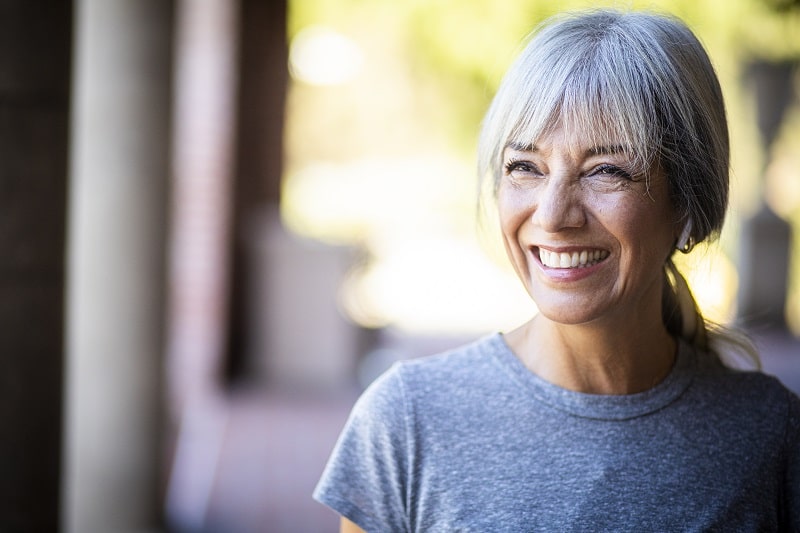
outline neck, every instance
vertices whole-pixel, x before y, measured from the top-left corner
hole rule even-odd
[[[567,389],[581,392],[597,394],[630,394],[645,391],[656,385],[667,376],[674,362],[676,351],[676,343],[666,330],[660,319],[648,321],[640,320],[633,322],[627,321],[615,324],[564,325],[553,322],[540,314],[505,337],[512,349],[528,368],[543,379]]]

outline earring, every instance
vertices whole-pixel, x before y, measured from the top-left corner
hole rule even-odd
[[[693,223],[691,218],[688,218],[683,230],[676,244],[676,248],[680,251],[684,253],[689,253],[693,247],[693,243],[691,239],[691,232],[693,228]]]

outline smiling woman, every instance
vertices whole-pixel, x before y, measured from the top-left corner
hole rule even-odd
[[[556,129],[525,150],[506,148],[504,170],[498,186],[498,208],[505,247],[518,275],[544,317],[552,323],[610,328],[623,323],[626,329],[638,322],[651,327],[632,330],[657,336],[646,340],[653,346],[660,346],[660,365],[650,365],[657,377],[663,377],[671,366],[674,344],[664,326],[654,331],[652,325],[661,323],[661,298],[663,270],[680,230],[669,198],[668,183],[663,173],[636,174],[629,154],[623,150],[592,149],[598,144],[589,140],[569,139],[561,129]],[[592,392],[638,392],[653,384],[652,377],[643,375],[643,383],[624,383],[618,374],[614,379],[604,377],[602,367],[585,374],[594,381],[609,380],[606,384],[590,382],[571,384],[570,388]],[[552,376],[536,362],[537,358],[553,361],[552,354],[536,354],[539,343],[530,346],[518,336],[525,328],[506,337],[528,366],[544,378],[557,383],[571,378]],[[569,341],[578,341],[579,335],[570,332]],[[631,361],[632,368],[642,366]],[[578,359],[588,364],[586,356]],[[576,346],[573,351],[585,352]]]
[[[635,12],[595,11],[552,18],[535,33],[503,81],[484,122],[479,149],[482,171],[492,179],[503,242],[515,271],[540,312],[516,330],[494,334],[452,352],[395,365],[366,391],[354,408],[314,495],[341,514],[343,531],[715,530],[754,531],[800,529],[800,400],[774,379],[758,372],[731,369],[729,361],[737,350],[758,362],[756,351],[742,336],[707,325],[671,257],[719,234],[727,207],[729,147],[724,105],[714,70],[701,44],[682,22],[666,16]]]

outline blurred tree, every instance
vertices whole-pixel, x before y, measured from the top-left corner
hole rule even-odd
[[[766,4],[768,4],[777,12],[786,12],[797,9],[800,9],[800,0],[767,0]]]

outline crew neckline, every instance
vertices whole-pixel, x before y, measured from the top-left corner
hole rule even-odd
[[[679,339],[676,359],[668,375],[654,387],[639,393],[619,395],[590,394],[569,390],[545,380],[528,369],[513,352],[501,333],[496,333],[487,339],[493,348],[492,352],[497,362],[536,400],[551,407],[575,416],[601,420],[623,420],[635,418],[655,412],[674,402],[689,386],[692,380],[696,357],[694,349]]]

